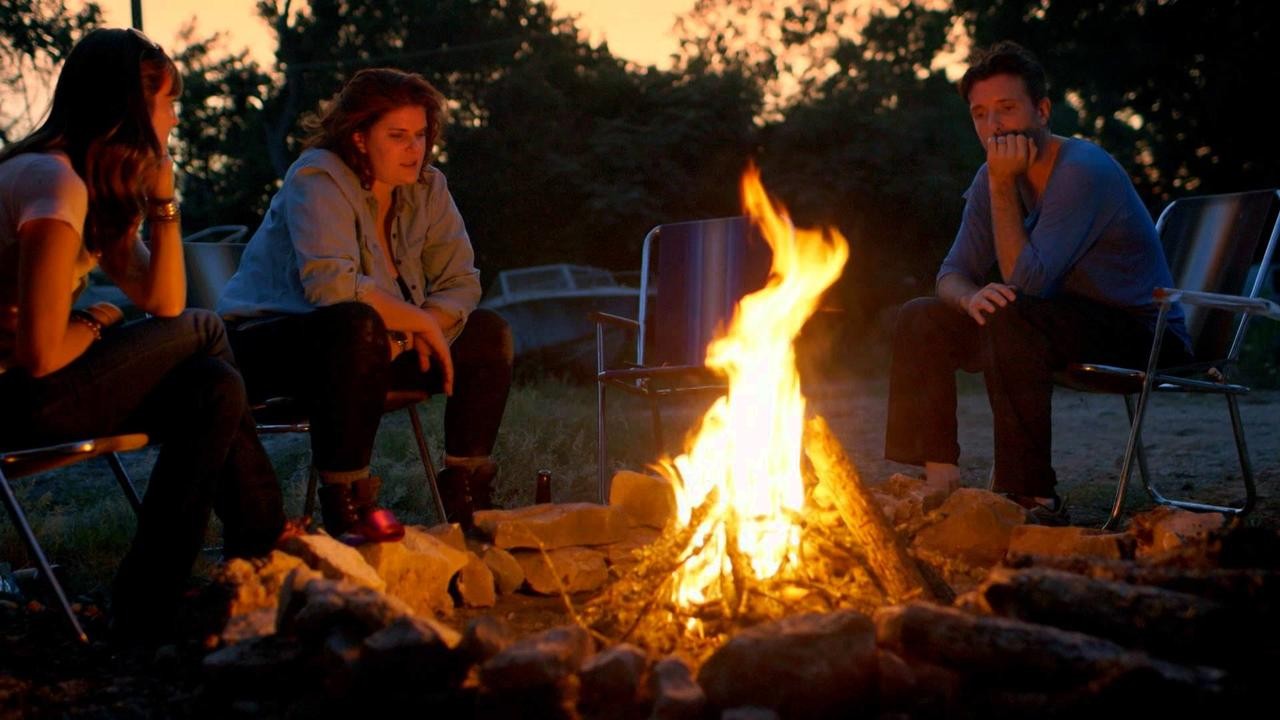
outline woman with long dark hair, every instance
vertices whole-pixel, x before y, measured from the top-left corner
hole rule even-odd
[[[512,378],[511,330],[497,314],[476,308],[481,292],[471,243],[442,173],[429,163],[429,153],[442,132],[444,98],[420,75],[384,68],[359,71],[309,125],[306,149],[291,167],[219,303],[252,397],[286,395],[300,399],[310,415],[313,462],[321,478],[320,501],[326,530],[353,543],[399,539],[404,529],[390,512],[377,506],[379,480],[369,474],[372,447],[388,389],[413,388],[449,395],[445,413],[445,467],[438,479],[448,519],[470,528],[473,510],[491,507],[496,466],[490,458]]]
[[[279,486],[255,431],[242,381],[234,365],[222,322],[212,313],[184,309],[186,288],[173,167],[166,145],[177,120],[174,105],[183,85],[176,67],[159,46],[137,31],[99,28],[76,44],[60,73],[47,119],[34,133],[0,152],[0,446],[28,446],[123,432],[144,432],[161,446],[145,495],[136,535],[115,579],[112,607],[115,626],[136,637],[168,633],[187,578],[203,541],[211,509],[222,519],[227,556],[256,556],[268,552],[285,526]],[[121,325],[121,309],[104,302],[73,310],[73,303],[96,265],[150,318]],[[145,243],[137,232],[145,220]]]

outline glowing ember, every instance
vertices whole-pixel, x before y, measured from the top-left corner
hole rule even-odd
[[[676,487],[679,525],[688,528],[697,509],[714,489],[716,501],[694,531],[691,555],[675,573],[673,601],[682,608],[729,600],[727,577],[744,572],[743,558],[749,560],[750,574],[759,579],[772,578],[796,560],[798,529],[793,520],[802,509],[804,494],[801,465],[805,405],[796,368],[793,342],[828,287],[840,276],[850,248],[837,230],[796,230],[785,210],[767,197],[754,166],[742,178],[743,205],[773,250],[773,265],[766,287],[742,299],[727,334],[710,345],[706,365],[727,375],[729,391],[710,408],[684,454],[667,462],[663,469]]]

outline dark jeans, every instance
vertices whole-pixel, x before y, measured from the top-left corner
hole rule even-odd
[[[443,391],[443,377],[436,363],[426,374],[418,370],[416,353],[404,353],[391,362],[387,331],[378,313],[365,303],[351,302],[318,308],[315,312],[231,324],[230,338],[248,385],[250,397],[257,401],[273,397],[293,397],[310,418],[313,462],[318,470],[337,472],[358,470],[369,465],[386,394],[390,389],[419,389],[435,394]],[[455,372],[453,394],[445,404],[445,448],[448,455],[465,457],[489,455],[493,449],[512,379],[513,342],[507,322],[489,310],[474,310],[450,348]]]
[[[152,318],[109,329],[78,359],[55,373],[36,379],[20,369],[0,374],[0,397],[5,411],[0,415],[0,435],[5,446],[32,446],[127,432],[143,432],[161,446],[144,498],[136,535],[116,577],[116,610],[134,612],[140,617],[173,609],[203,542],[211,509],[224,522],[225,553],[236,557],[267,554],[284,525],[281,491],[270,462],[256,435],[243,383],[236,369],[221,320],[211,312],[190,309],[176,318]]]
[[[918,298],[902,306],[893,341],[885,458],[914,466],[930,462],[957,464],[960,455],[956,417],[956,370],[983,373],[994,420],[994,486],[998,491],[1043,497],[1051,496],[1057,479],[1052,468],[1051,405],[1054,372],[1079,361],[1130,367],[1145,367],[1153,338],[1144,320],[1130,312],[1071,296],[1048,299],[1020,294],[1014,302],[987,317],[983,326],[935,297]],[[1168,329],[1162,345],[1161,366],[1181,364],[1191,360],[1182,341]]]

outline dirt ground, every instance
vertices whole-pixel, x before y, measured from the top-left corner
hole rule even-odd
[[[1223,504],[1240,504],[1245,496],[1225,402],[1222,397],[1164,394],[1154,397],[1143,431],[1154,485],[1164,496]],[[1054,464],[1059,480],[1059,493],[1068,496],[1073,524],[1101,526],[1111,508],[1128,430],[1125,406],[1119,397],[1057,389],[1054,398]],[[816,409],[828,419],[868,482],[877,483],[897,472],[917,473],[921,470],[882,459],[887,394],[882,383],[848,383],[826,386],[821,393],[811,393]],[[1249,521],[1272,526],[1280,522],[1280,496],[1276,488],[1280,475],[1280,391],[1262,391],[1240,398],[1241,413],[1259,497]],[[971,487],[986,487],[992,462],[992,426],[990,409],[980,380],[969,387],[962,386],[958,413],[963,483]],[[1135,468],[1125,505],[1128,513],[1153,506]]]

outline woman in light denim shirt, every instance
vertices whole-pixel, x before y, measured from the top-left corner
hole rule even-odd
[[[378,482],[368,468],[387,390],[408,387],[448,395],[445,418],[445,468],[438,478],[448,519],[471,529],[473,509],[489,509],[497,469],[490,457],[511,383],[512,343],[509,326],[495,313],[475,309],[481,293],[470,240],[441,172],[426,162],[443,126],[444,98],[420,75],[382,68],[359,71],[319,115],[308,119],[307,148],[291,167],[218,304],[252,397],[291,396],[302,402],[311,420],[313,462],[321,477],[320,500],[326,530],[353,543],[399,540],[404,529],[390,512],[377,506]]]

